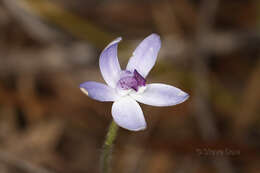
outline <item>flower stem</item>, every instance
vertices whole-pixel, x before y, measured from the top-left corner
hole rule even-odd
[[[112,151],[113,145],[113,143],[117,135],[118,128],[119,128],[113,120],[112,121],[109,127],[103,148],[101,155],[101,172],[104,173],[109,173],[110,171],[110,163]]]

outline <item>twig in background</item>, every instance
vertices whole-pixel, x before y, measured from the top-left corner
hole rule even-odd
[[[260,82],[259,78],[260,74],[260,58],[252,71],[252,73],[249,78],[248,82],[241,100],[242,100],[240,109],[237,109],[236,114],[241,118],[236,118],[233,125],[234,125],[233,129],[236,130],[236,135],[240,135],[243,134],[250,125],[252,122],[252,120],[257,120],[259,114],[257,114],[257,109],[259,110],[260,90],[259,91],[260,86]]]
[[[45,23],[38,17],[32,13],[30,13],[30,5],[24,1],[10,0],[3,0],[3,5],[4,3],[5,8],[7,8],[9,13],[26,29],[29,35],[34,36],[32,37],[37,38],[38,41],[49,42],[65,38],[65,35],[55,30],[49,26]]]
[[[204,49],[203,40],[206,34],[211,32],[218,6],[218,0],[203,0],[201,3],[196,33],[195,37],[194,52],[194,68],[193,70],[195,78],[194,99],[195,119],[196,117],[198,125],[202,136],[205,140],[213,140],[218,138],[219,136],[213,117],[213,116],[208,104],[209,98],[209,70],[207,64],[207,56],[209,52]],[[213,158],[213,163],[217,171],[223,173],[230,173],[234,172],[231,164],[228,158],[223,157],[221,158]]]
[[[16,168],[26,172],[27,173],[55,173],[51,171],[43,168],[21,159],[19,159],[15,157],[10,154],[3,151],[0,151],[0,162],[1,162],[8,165],[16,167]]]

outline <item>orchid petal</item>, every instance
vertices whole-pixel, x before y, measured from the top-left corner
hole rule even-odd
[[[109,86],[113,87],[113,89],[116,85],[116,84],[120,77],[121,68],[118,59],[117,55],[117,51],[118,43],[122,40],[121,36],[110,43],[102,52],[100,56],[99,63],[100,68],[103,78]]]
[[[132,97],[139,102],[149,105],[156,106],[170,106],[182,103],[183,102],[188,99],[189,95],[181,90],[177,88],[170,85],[163,84],[157,83],[153,83],[155,84],[149,84],[145,86],[147,87],[144,92],[140,94],[134,93],[131,94]]]
[[[151,34],[151,35],[145,38],[139,45],[135,50],[133,53],[133,55],[130,59],[127,65],[127,70],[134,72],[135,69],[145,78],[148,74],[154,65],[156,61],[159,50],[161,46],[161,43],[160,36],[156,34]]]
[[[137,131],[142,130],[146,128],[146,124],[142,110],[140,106],[135,100],[128,96],[127,97],[123,97],[113,103],[112,110],[112,115],[114,120],[120,127],[133,131]]]
[[[115,101],[119,97],[114,89],[108,86],[101,83],[90,81],[83,83],[80,85],[80,89],[87,95],[91,98],[96,100],[104,102],[109,101]]]

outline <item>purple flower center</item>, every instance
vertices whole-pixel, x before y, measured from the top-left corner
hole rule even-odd
[[[121,76],[120,80],[119,80],[117,85],[119,88],[124,90],[133,89],[136,91],[138,91],[138,88],[142,86],[145,86],[146,84],[146,80],[136,71],[138,70],[134,70],[134,72],[133,73],[129,71],[124,71],[124,72]]]

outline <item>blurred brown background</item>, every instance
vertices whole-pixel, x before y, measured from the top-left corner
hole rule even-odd
[[[87,97],[78,88],[80,83],[90,80],[103,81],[98,66],[99,53],[108,43],[118,36],[122,36],[124,40],[119,45],[119,59],[122,66],[126,64],[132,52],[142,39],[154,32],[161,36],[162,44],[157,63],[148,77],[148,82],[161,82],[171,84],[189,93],[191,98],[184,103],[176,106],[161,108],[142,105],[148,126],[147,130],[140,132],[131,132],[121,128],[115,144],[112,170],[116,173],[209,173],[260,173],[260,104],[260,2],[256,0],[141,0],[100,0],[96,1],[80,0],[0,0],[0,173],[97,173],[102,145],[111,117],[111,103],[101,103]]]

